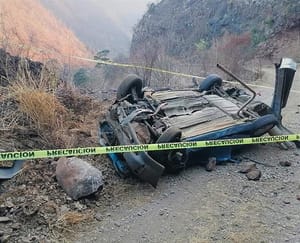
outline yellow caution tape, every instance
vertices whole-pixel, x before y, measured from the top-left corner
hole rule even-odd
[[[122,67],[127,68],[137,68],[146,70],[150,70],[173,75],[178,76],[190,78],[205,79],[205,77],[203,77],[196,75],[182,73],[178,72],[170,71],[158,68],[149,67],[140,65],[128,64],[123,63],[119,63],[108,61],[97,60],[86,58],[74,56],[71,57],[73,58],[85,61],[97,63],[107,65]],[[248,86],[261,88],[270,89],[274,89],[273,87],[265,86],[261,85],[251,84],[247,83]],[[223,82],[228,83],[236,84],[240,84],[241,83],[231,81],[223,80]],[[300,91],[296,90],[292,90],[289,92],[298,93],[300,94]]]
[[[85,58],[73,56],[75,57],[72,57],[81,60],[97,63],[107,65],[122,67],[131,68],[137,68],[147,70],[157,71],[158,72],[170,74],[179,76],[191,78],[195,78],[204,79],[204,77],[197,76],[197,75],[186,74],[177,72],[165,70],[157,68],[150,67],[139,65],[130,64],[120,63],[113,62],[109,61],[96,60]]]
[[[177,142],[171,143],[149,144],[126,145],[99,147],[73,148],[67,149],[45,150],[30,151],[10,152],[0,152],[0,160],[5,161],[18,160],[33,159],[50,158],[72,156],[95,155],[113,153],[141,152],[152,151],[172,150],[177,149],[195,149],[213,147],[231,146],[244,145],[257,144],[274,143],[278,143],[290,141],[300,141],[300,134],[293,134],[289,135],[281,135],[273,136],[257,137],[247,138],[225,139],[216,140],[196,141]]]
[[[70,58],[91,62],[107,65],[109,65],[127,68],[137,68],[146,70],[150,70],[173,75],[178,76],[190,78],[205,79],[205,77],[202,77],[197,75],[187,74],[179,72],[170,71],[158,68],[132,64],[120,63],[108,61],[96,60],[89,58],[79,57],[77,56],[61,55]],[[43,48],[43,49],[30,46],[27,46],[23,44],[13,44],[13,45],[21,47],[25,47],[36,50],[36,51],[41,52],[49,52],[47,53],[53,52],[57,52],[52,50]],[[275,89],[272,87],[247,83],[248,86],[261,88],[268,89]],[[223,82],[228,83],[236,84],[240,84],[241,83],[231,81],[223,80]],[[289,91],[291,92],[300,94],[300,90],[293,90],[293,89]]]

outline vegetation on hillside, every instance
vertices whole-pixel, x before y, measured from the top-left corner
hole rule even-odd
[[[2,51],[0,56],[0,60],[7,60],[5,67],[4,62],[0,62],[0,98],[0,129],[2,132],[2,136],[0,140],[0,148],[9,150],[31,148],[29,149],[46,148],[62,148],[91,145],[95,143],[96,127],[97,120],[103,110],[101,102],[83,94],[73,86],[65,81],[60,79],[60,70],[55,67],[9,55],[9,54]]]
[[[300,2],[297,0],[263,0],[259,1],[251,0],[232,0],[228,1],[220,0],[203,0],[199,1],[191,0],[163,0],[157,4],[150,4],[148,11],[136,27],[132,42],[131,53],[135,54],[144,42],[151,42],[152,46],[158,44],[163,47],[168,55],[179,57],[188,57],[194,53],[199,47],[210,47],[213,43],[213,41],[218,39],[226,33],[238,35],[246,32],[250,33],[251,41],[251,45],[254,47],[273,35],[277,33],[300,25],[300,19],[299,15],[300,9]]]
[[[0,46],[14,55],[19,55],[27,57],[33,60],[45,61],[51,59],[55,59],[65,64],[78,63],[78,61],[70,59],[71,55],[80,56],[86,56],[90,53],[85,46],[77,38],[63,23],[58,20],[46,9],[41,4],[38,0],[0,0]]]
[[[163,0],[156,4],[150,4],[147,12],[135,28],[131,46],[131,60],[150,67],[156,67],[167,68],[171,66],[173,71],[186,72],[201,75],[206,75],[212,72],[218,72],[215,68],[216,63],[222,63],[237,74],[248,80],[253,80],[260,76],[259,71],[259,60],[255,60],[252,67],[245,65],[250,60],[257,58],[257,51],[264,45],[265,50],[269,49],[270,44],[265,44],[271,38],[288,30],[294,30],[299,33],[300,25],[300,2],[296,0],[263,0],[259,1],[251,0],[200,0]],[[153,71],[146,71],[141,74],[150,83],[156,82]],[[299,59],[299,51],[290,51],[291,58]],[[268,58],[272,58],[277,49],[272,48],[272,52],[265,52]]]

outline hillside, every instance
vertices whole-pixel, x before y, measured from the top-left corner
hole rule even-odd
[[[141,48],[146,43],[153,47],[162,49],[169,55],[175,57],[188,58],[198,52],[211,47],[226,34],[228,36],[233,35],[237,36],[246,35],[249,40],[249,46],[254,49],[267,40],[277,34],[294,28],[299,30],[300,26],[300,0],[262,0],[258,1],[252,0],[194,0],[163,0],[157,4],[152,4],[148,11],[136,27],[133,37],[131,48],[131,56],[137,55]]]
[[[141,0],[139,3],[134,5],[130,5],[130,1],[124,1],[124,3],[117,1],[106,1],[84,0],[66,0],[62,1],[58,0],[41,0],[42,4],[67,25],[71,29],[75,32],[79,39],[87,45],[87,46],[95,51],[106,49],[110,50],[112,55],[123,54],[128,54],[129,50],[133,26],[137,21],[137,20],[142,14],[144,9],[142,6],[147,4]]]
[[[62,63],[73,63],[69,56],[75,55],[80,56],[87,56],[89,52],[83,43],[79,41],[72,31],[71,31],[51,13],[41,5],[38,0],[0,0],[0,10],[1,22],[0,41],[0,46],[14,55],[19,55],[28,57],[34,60],[44,61],[52,58],[57,59]]]

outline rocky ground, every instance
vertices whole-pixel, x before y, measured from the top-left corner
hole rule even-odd
[[[300,180],[298,176],[300,169],[300,153],[298,149],[282,150],[277,144],[265,145],[247,146],[235,156],[240,157],[248,157],[264,164],[256,164],[262,174],[260,181],[249,181],[244,174],[238,172],[248,160],[244,158],[241,164],[218,165],[215,171],[207,172],[201,167],[190,168],[175,176],[164,176],[156,189],[135,179],[121,179],[115,175],[108,159],[104,156],[93,156],[84,158],[102,171],[105,183],[104,190],[91,197],[75,201],[71,200],[59,186],[55,178],[55,160],[28,161],[20,174],[13,179],[0,184],[0,232],[1,242],[163,242],[300,242]],[[300,126],[299,101],[296,93],[291,93],[288,105],[284,112],[285,124],[298,133]],[[272,85],[273,68],[269,67],[264,69],[265,74],[264,81],[256,84]],[[255,88],[266,98],[270,97],[271,89]],[[296,90],[300,89],[298,73],[294,86]],[[291,166],[284,166],[283,162],[290,162]],[[95,136],[94,145],[98,144]]]
[[[164,177],[156,190],[145,185],[141,185],[122,196],[117,204],[110,206],[109,212],[98,212],[100,217],[99,221],[84,228],[82,233],[77,234],[71,239],[78,242],[210,242],[299,242],[300,229],[299,206],[300,202],[297,198],[300,193],[298,173],[299,173],[300,158],[298,153],[294,151],[279,151],[278,147],[273,145],[267,146],[255,146],[246,150],[243,154],[260,161],[268,163],[275,167],[258,166],[263,175],[260,181],[249,181],[244,174],[239,173],[240,165],[230,164],[218,167],[216,171],[208,173],[202,168],[190,168],[176,177],[172,176]],[[281,167],[278,162],[287,160],[292,163],[292,167]]]
[[[260,181],[249,181],[244,174],[238,172],[248,160],[244,158],[242,164],[229,164],[217,167],[215,171],[208,173],[201,167],[190,168],[177,176],[166,176],[160,181],[157,190],[139,182],[134,186],[128,187],[124,194],[120,194],[117,201],[108,206],[106,210],[99,208],[96,212],[96,222],[87,225],[69,239],[76,242],[300,242],[300,180],[299,176],[300,168],[300,153],[298,149],[283,150],[276,144],[271,145],[262,145],[248,146],[238,153],[237,157],[245,157],[253,159],[264,164],[256,164],[262,174]],[[285,125],[297,132],[300,127],[299,100],[296,92],[292,92],[290,98],[288,106],[284,111]],[[274,78],[274,67],[267,67],[263,69],[264,73],[263,81],[256,82],[259,85],[272,85]],[[256,87],[263,97],[270,100],[272,90]],[[298,91],[300,76],[298,72],[293,88]]]

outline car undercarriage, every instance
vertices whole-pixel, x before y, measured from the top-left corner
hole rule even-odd
[[[230,75],[244,87],[242,88],[225,83],[219,76],[212,74],[202,81],[198,87],[178,90],[171,89],[153,90],[143,86],[143,82],[137,75],[129,75],[120,85],[117,94],[117,99],[108,111],[104,121],[100,121],[100,144],[104,146],[111,145],[123,145],[176,142],[183,141],[198,141],[229,138],[256,137],[268,133],[276,135],[290,132],[282,124],[281,110],[286,104],[296,68],[295,63],[290,59],[282,59],[281,63],[276,66],[276,83],[274,93],[273,102],[271,106],[255,99],[256,93],[237,77],[221,66],[219,67]],[[233,147],[231,146],[212,148],[186,149],[117,154],[109,154],[115,168],[120,175],[124,177],[133,174],[156,187],[159,177],[165,172],[177,173],[189,165],[206,163],[213,157],[218,162],[230,161]]]

